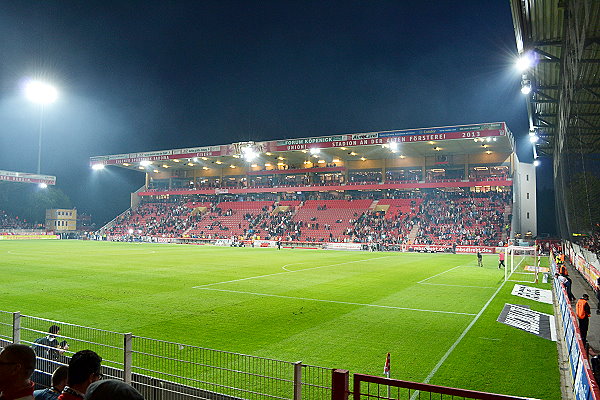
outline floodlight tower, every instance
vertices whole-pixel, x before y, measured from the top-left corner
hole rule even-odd
[[[40,174],[41,170],[42,139],[43,133],[43,125],[44,109],[45,105],[53,103],[58,98],[58,92],[55,87],[47,83],[34,80],[30,80],[25,87],[25,96],[32,102],[39,105],[39,121],[38,150],[37,173]]]

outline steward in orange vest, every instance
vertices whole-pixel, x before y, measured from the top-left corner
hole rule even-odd
[[[583,294],[581,298],[578,301],[576,305],[576,313],[579,323],[579,327],[581,335],[581,338],[584,344],[586,344],[588,327],[589,327],[589,317],[591,316],[590,307],[588,301],[589,297],[587,294]]]

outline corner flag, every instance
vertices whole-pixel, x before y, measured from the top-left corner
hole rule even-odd
[[[384,374],[388,379],[390,376],[390,353],[388,352],[387,354],[385,363],[384,368]]]

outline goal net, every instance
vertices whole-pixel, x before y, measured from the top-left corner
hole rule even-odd
[[[536,247],[514,246],[509,246],[504,249],[505,255],[505,281],[537,283],[540,264],[540,259]]]

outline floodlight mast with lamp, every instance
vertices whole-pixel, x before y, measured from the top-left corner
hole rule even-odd
[[[516,67],[519,71],[524,72],[528,70],[534,65],[535,61],[535,55],[528,51],[529,52],[525,52],[517,59],[516,63]]]
[[[34,80],[30,80],[25,86],[25,94],[28,100],[39,105],[40,112],[39,123],[38,158],[37,169],[37,173],[41,174],[41,162],[43,123],[44,106],[53,103],[58,98],[58,92],[56,88],[46,83]]]

